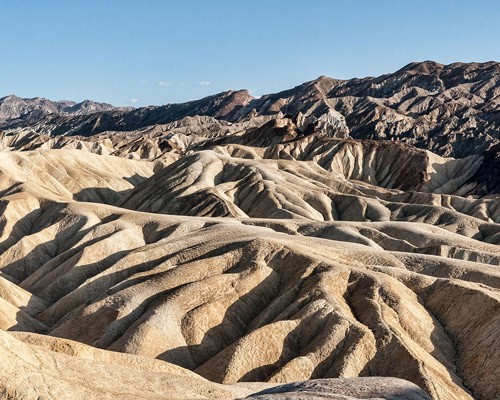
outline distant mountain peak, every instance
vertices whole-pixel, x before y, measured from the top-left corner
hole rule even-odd
[[[115,107],[110,104],[96,102],[89,100],[85,100],[79,103],[65,100],[59,101],[52,101],[42,97],[26,98],[22,98],[14,94],[0,98],[0,126],[4,126],[35,123],[45,116],[52,115],[70,116],[89,115],[97,112],[122,110],[123,111],[130,111],[133,107]]]
[[[408,64],[395,73],[406,71],[412,71],[425,74],[429,74],[444,69],[445,65],[434,61],[426,60],[427,61],[416,62],[412,62]]]

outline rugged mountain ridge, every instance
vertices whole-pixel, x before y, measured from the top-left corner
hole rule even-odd
[[[14,95],[11,95],[0,98],[0,128],[6,127],[25,126],[35,123],[44,118],[55,115],[62,116],[86,116],[97,112],[114,111],[131,111],[133,107],[115,107],[110,104],[85,100],[79,103],[65,100],[61,101],[52,101],[45,98],[35,97],[37,98],[21,98]]]
[[[253,108],[259,114],[271,113],[277,110],[294,115],[300,112],[309,113],[317,117],[324,115],[326,109],[333,109],[345,117],[350,136],[357,139],[397,140],[430,150],[437,154],[458,158],[473,154],[478,154],[499,143],[500,136],[500,63],[456,63],[448,65],[428,61],[420,63],[412,63],[393,73],[377,77],[341,81],[324,77],[281,93],[265,96],[249,104],[242,114]]]
[[[157,124],[167,124],[188,116],[204,115],[231,122],[245,121],[256,116],[276,115],[280,113],[290,116],[303,132],[313,127],[331,136],[383,140],[396,140],[430,150],[437,154],[459,158],[488,151],[500,142],[500,64],[496,62],[478,63],[457,63],[445,65],[430,61],[417,63],[411,63],[396,72],[377,77],[343,80],[322,77],[285,91],[255,99],[245,90],[223,92],[203,99],[185,103],[146,107],[130,110],[99,111],[88,115],[42,115],[36,120],[27,121],[35,131],[53,136],[62,135],[75,135],[90,136],[106,131],[133,131]],[[13,127],[8,123],[3,123],[0,128]]]
[[[247,104],[253,98],[246,89],[238,91],[229,91],[190,102],[177,104],[169,104],[162,106],[151,106],[128,110],[111,107],[111,111],[95,111],[89,114],[74,115],[61,113],[41,114],[39,118],[34,118],[27,121],[21,120],[7,121],[0,125],[0,129],[14,128],[19,126],[30,127],[39,133],[44,133],[51,136],[66,135],[74,135],[91,136],[98,133],[110,130],[121,131],[131,131],[157,124],[167,124],[189,116],[209,116],[220,119],[232,120],[232,116],[236,110]]]

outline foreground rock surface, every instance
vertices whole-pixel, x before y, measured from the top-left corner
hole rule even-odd
[[[279,386],[268,389],[250,396],[248,399],[261,400],[309,400],[330,399],[335,400],[374,399],[398,400],[396,399],[415,400],[426,400],[430,399],[418,386],[402,380],[391,378],[357,378],[353,379],[342,379],[316,380]]]
[[[408,382],[390,378],[335,380],[320,380],[315,383],[305,382],[286,387],[276,387],[274,392],[284,394],[263,394],[274,385],[264,383],[229,385],[222,385],[210,382],[187,370],[172,364],[147,358],[96,349],[76,342],[39,335],[24,333],[10,334],[0,331],[0,353],[2,360],[0,367],[0,398],[12,400],[29,400],[33,399],[62,400],[104,399],[109,400],[134,399],[208,399],[263,398],[280,399],[284,398],[307,399],[325,398],[330,399],[364,399],[377,398],[398,400],[408,399],[427,400],[428,396],[420,389]]]

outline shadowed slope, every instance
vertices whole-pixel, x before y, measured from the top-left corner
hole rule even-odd
[[[297,142],[265,148],[251,148],[232,145],[188,155],[158,172],[133,190],[121,205],[127,208],[150,212],[205,216],[224,216],[262,218],[304,218],[312,220],[337,220],[374,221],[395,220],[421,222],[448,227],[450,231],[463,233],[468,236],[479,234],[484,227],[487,236],[495,235],[499,228],[487,224],[500,221],[500,203],[498,197],[486,198],[463,197],[448,193],[468,192],[475,184],[469,180],[479,159],[444,159],[411,149],[407,153],[396,146],[358,142],[329,140],[309,136]],[[393,160],[404,159],[405,165]],[[490,241],[485,236],[481,240]]]

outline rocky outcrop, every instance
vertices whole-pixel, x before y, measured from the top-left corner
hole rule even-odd
[[[358,398],[369,399],[394,399],[403,398],[407,400],[422,400],[427,399],[427,395],[421,392],[419,388],[404,381],[396,379],[386,378],[359,378],[357,379],[315,380],[279,386],[264,390],[249,397],[248,399],[263,400],[304,400],[302,399],[315,400],[328,399],[349,400]]]

